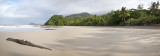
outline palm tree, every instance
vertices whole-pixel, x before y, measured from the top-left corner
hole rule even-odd
[[[125,18],[131,15],[129,13],[126,9],[126,7],[122,7],[121,12],[120,10],[120,15],[121,19],[125,22]]]
[[[156,13],[158,8],[159,8],[160,3],[159,2],[160,1],[154,2],[153,2],[150,8],[149,7],[151,15],[155,15],[153,14]]]

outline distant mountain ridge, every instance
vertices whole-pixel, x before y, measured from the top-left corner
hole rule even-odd
[[[85,18],[91,16],[89,13],[85,12],[81,13],[75,14],[73,14],[65,17],[68,18],[72,18],[76,19]]]
[[[33,23],[28,24],[31,25],[37,25],[39,24]]]

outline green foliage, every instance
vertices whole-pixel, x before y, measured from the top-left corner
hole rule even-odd
[[[131,15],[129,13],[126,9],[126,7],[122,7],[122,8],[119,15],[124,22],[125,22],[126,18],[127,17]]]
[[[119,17],[120,11],[118,10],[116,11],[115,11],[111,13],[110,12],[106,18],[107,18],[106,22],[107,20],[107,25],[119,25],[120,22],[122,22],[121,18]]]
[[[77,19],[86,18],[90,16],[90,14],[85,12],[82,13],[76,14],[75,14],[67,16],[65,17],[68,18],[73,19]]]
[[[155,2],[153,2],[150,8],[149,7],[150,11],[150,13],[153,17],[158,11],[158,8],[160,4],[159,5],[159,1]]]
[[[52,18],[48,20],[45,24],[46,25],[64,25],[64,22],[65,18],[61,15],[53,15],[55,16],[51,17]]]
[[[96,26],[105,25],[106,24],[106,20],[104,18],[94,15],[96,16],[91,16],[80,21],[82,22],[79,22],[79,25],[90,26]]]
[[[154,24],[160,24],[160,16],[156,17],[152,20],[153,25]]]
[[[143,25],[141,23],[141,19],[135,19],[131,21],[129,25]]]
[[[107,25],[119,25],[119,24],[122,20],[118,18],[112,18],[107,20]]]
[[[132,23],[136,20],[133,18],[131,18],[129,19],[125,22],[127,25],[134,25]]]
[[[122,7],[121,10],[112,11],[108,13],[101,16],[93,15],[88,14],[90,13],[85,13],[75,14],[64,17],[61,15],[55,15],[50,18],[45,24],[46,25],[53,25],[64,26],[62,25],[71,26],[99,26],[114,25],[143,25],[158,24],[160,23],[160,9],[158,9],[159,5],[160,5],[159,2],[153,2],[150,7],[149,10],[145,9],[143,9],[143,5],[138,5],[137,9],[131,9],[127,10],[126,7]]]
[[[130,12],[130,18],[139,19],[137,18],[148,16],[147,13],[149,11],[141,10],[132,9],[128,12]]]
[[[143,18],[139,18],[141,19],[141,23],[144,25],[147,25],[152,24],[152,20],[155,18],[152,17],[141,17]]]

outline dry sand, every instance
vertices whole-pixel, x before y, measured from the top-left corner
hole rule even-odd
[[[160,56],[160,27],[133,27],[135,26],[129,27],[97,27],[89,26],[91,27],[73,26],[63,26],[65,27],[60,27],[60,28],[56,30],[36,31],[15,32],[0,32],[0,56]],[[6,40],[7,38],[11,38],[22,39],[27,40],[35,44],[37,44],[46,47],[51,48],[53,51],[46,50],[28,46],[21,45],[13,42],[7,41]]]

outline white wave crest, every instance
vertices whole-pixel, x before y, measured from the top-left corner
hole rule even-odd
[[[40,28],[40,26],[36,25],[0,25],[0,28]]]

